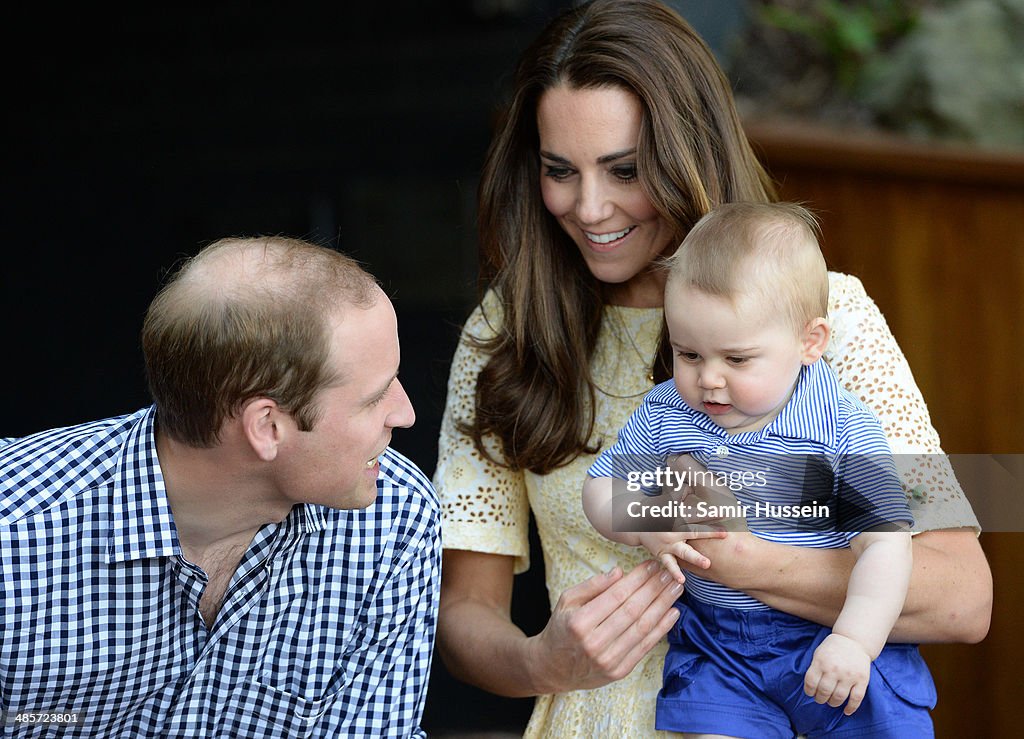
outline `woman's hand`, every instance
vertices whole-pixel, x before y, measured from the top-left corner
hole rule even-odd
[[[559,599],[544,630],[529,638],[511,621],[510,612],[513,578],[513,557],[460,550],[445,550],[437,638],[438,652],[453,676],[490,692],[509,697],[524,697],[598,687],[626,676],[666,633],[680,616],[673,604],[683,590],[656,562],[647,561],[625,574],[617,567],[566,590]]]
[[[532,652],[538,675],[546,675],[543,693],[565,692],[571,690],[595,688],[625,677],[668,631],[679,617],[679,612],[672,605],[682,592],[684,586],[677,582],[655,561],[646,561],[624,576],[619,568],[593,577],[563,592],[545,629],[533,639]]]

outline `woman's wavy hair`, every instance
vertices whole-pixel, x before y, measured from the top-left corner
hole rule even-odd
[[[616,86],[637,96],[643,111],[637,151],[639,183],[662,218],[672,226],[677,245],[695,222],[719,202],[740,201],[774,201],[774,186],[754,155],[741,126],[728,81],[705,42],[676,12],[654,0],[595,0],[557,16],[524,53],[516,69],[511,99],[501,116],[484,164],[478,194],[482,286],[494,289],[503,312],[491,322],[499,328],[495,338],[479,343],[490,355],[476,386],[476,416],[466,427],[480,452],[489,456],[483,437],[493,433],[500,445],[503,465],[544,474],[594,449],[587,445],[593,430],[595,390],[589,367],[603,313],[602,287],[587,268],[576,246],[545,208],[540,193],[539,139],[535,117],[540,96],[560,84],[577,90]],[[655,377],[668,378],[671,365],[664,336]]]

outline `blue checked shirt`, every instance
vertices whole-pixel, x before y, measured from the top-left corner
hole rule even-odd
[[[430,483],[410,461],[390,449],[382,460],[376,503],[364,510],[335,510],[311,504],[295,506],[283,522],[259,529],[234,575],[212,628],[206,627],[197,609],[207,576],[181,554],[156,452],[152,408],[134,414],[0,442],[0,677],[0,706],[6,714],[0,736],[53,736],[54,727],[18,721],[17,711],[74,714],[77,723],[65,726],[64,737],[184,738],[426,736],[419,727],[429,674],[435,628],[440,571],[440,506]]]

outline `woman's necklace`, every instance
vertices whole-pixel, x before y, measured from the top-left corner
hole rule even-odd
[[[649,384],[653,385],[654,379],[654,364],[653,360],[648,360],[640,350],[633,338],[629,329],[619,312],[613,308],[606,312],[614,314],[615,318],[614,322],[615,326],[613,330],[620,344],[623,344],[622,337],[624,335],[628,343],[632,348],[634,352],[646,368],[645,378]]]

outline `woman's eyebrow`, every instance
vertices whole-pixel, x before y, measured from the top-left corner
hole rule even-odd
[[[545,159],[551,160],[551,161],[563,164],[569,164],[569,160],[565,158],[549,152],[542,150],[540,152],[540,156]]]
[[[604,155],[598,158],[597,162],[603,164],[634,155],[636,152],[636,147]]]
[[[603,164],[631,156],[635,155],[636,147],[600,156],[597,160],[598,163]],[[560,164],[570,164],[568,159],[547,151],[541,150],[539,153],[542,158],[547,159]]]

